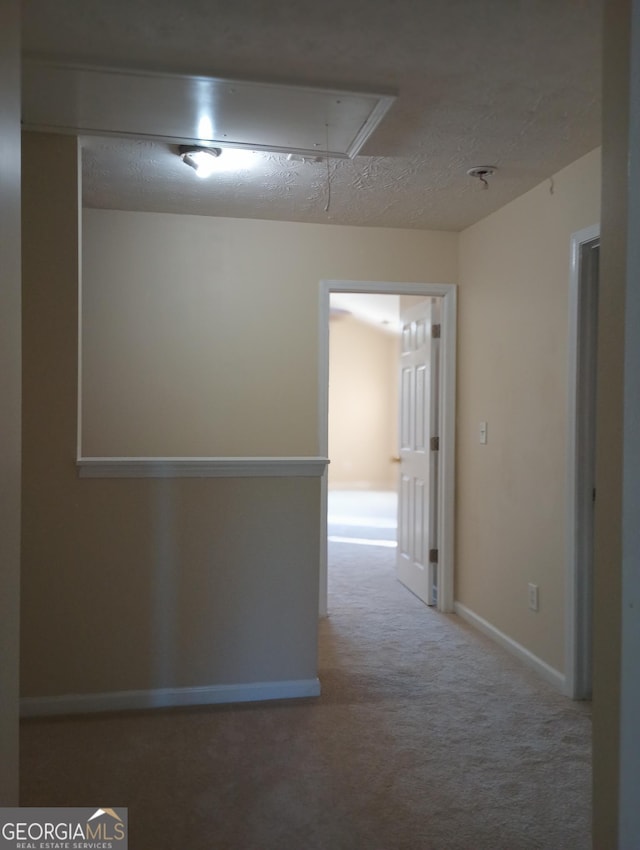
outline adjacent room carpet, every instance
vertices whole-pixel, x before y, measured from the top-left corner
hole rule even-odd
[[[566,699],[494,644],[457,619],[428,609],[394,580],[394,548],[330,542],[330,617],[320,622],[320,674],[322,697],[312,700],[25,721],[22,727],[22,805],[129,806],[130,850],[586,850],[590,847],[590,705]]]

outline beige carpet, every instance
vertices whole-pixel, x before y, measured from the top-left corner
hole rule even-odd
[[[323,696],[316,700],[29,721],[22,725],[22,805],[129,806],[130,850],[414,850],[587,850],[590,846],[590,705],[568,701],[482,636],[458,620],[429,610],[397,583],[393,575],[394,549],[330,543],[330,618],[321,623],[320,666]]]

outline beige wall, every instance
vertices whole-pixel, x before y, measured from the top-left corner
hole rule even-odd
[[[315,455],[318,450],[318,283],[322,278],[382,281],[455,282],[457,274],[457,234],[346,227],[99,210],[84,211],[83,270],[83,453],[87,456],[260,456]]]
[[[351,316],[330,321],[329,433],[329,453],[330,461],[328,483],[330,488],[385,490],[395,489],[397,485],[397,468],[390,458],[398,453],[397,436],[398,405],[397,384],[398,360],[398,337],[378,329]]]
[[[629,133],[629,52],[630,6],[628,0],[613,0],[606,4],[604,54],[603,165],[598,358],[597,460],[596,479],[597,490],[595,540],[594,675],[593,732],[594,758],[594,847],[627,848],[618,842],[620,747],[622,564],[622,503],[625,315],[625,290],[627,282],[627,245]],[[636,704],[631,711],[637,722]]]
[[[0,693],[0,806],[18,805],[18,633],[20,534],[20,235],[20,115],[19,2],[7,0],[0,5],[0,317],[0,397],[2,401],[0,456]]]
[[[638,805],[638,789],[640,785],[640,728],[638,722],[638,708],[640,704],[640,526],[638,522],[638,507],[640,503],[640,306],[640,202],[640,0],[633,0],[629,52],[631,72],[627,79],[629,90],[627,104],[629,131],[626,164],[627,192],[625,302],[624,395],[623,415],[622,496],[622,535],[620,629],[621,637],[620,696],[619,847],[640,847],[640,809]],[[607,162],[607,175],[610,164],[623,175],[625,171],[617,160]],[[616,92],[625,91],[624,83],[616,87]],[[606,562],[603,558],[603,572],[606,572]],[[615,117],[609,116],[615,126]]]
[[[596,150],[554,176],[553,193],[548,181],[460,234],[460,278],[458,376],[456,596],[459,601],[557,670],[564,670],[565,499],[568,290],[571,233],[599,222],[600,158]],[[528,611],[527,583],[539,585],[540,612]],[[488,421],[488,445],[479,444],[479,421]]]

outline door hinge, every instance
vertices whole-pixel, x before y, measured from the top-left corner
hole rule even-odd
[[[432,338],[436,339],[440,339],[441,337],[441,325],[439,324],[433,324],[432,327],[431,332]]]
[[[435,549],[430,549],[429,552],[429,562],[432,563],[437,564],[438,562],[438,550],[437,548]]]
[[[435,436],[430,438],[430,447],[431,451],[439,451],[439,436]]]

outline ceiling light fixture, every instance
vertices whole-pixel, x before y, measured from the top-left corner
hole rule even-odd
[[[195,170],[197,176],[201,178],[209,177],[215,169],[215,160],[222,152],[220,148],[188,145],[187,145],[179,145],[179,155],[183,162]]]

